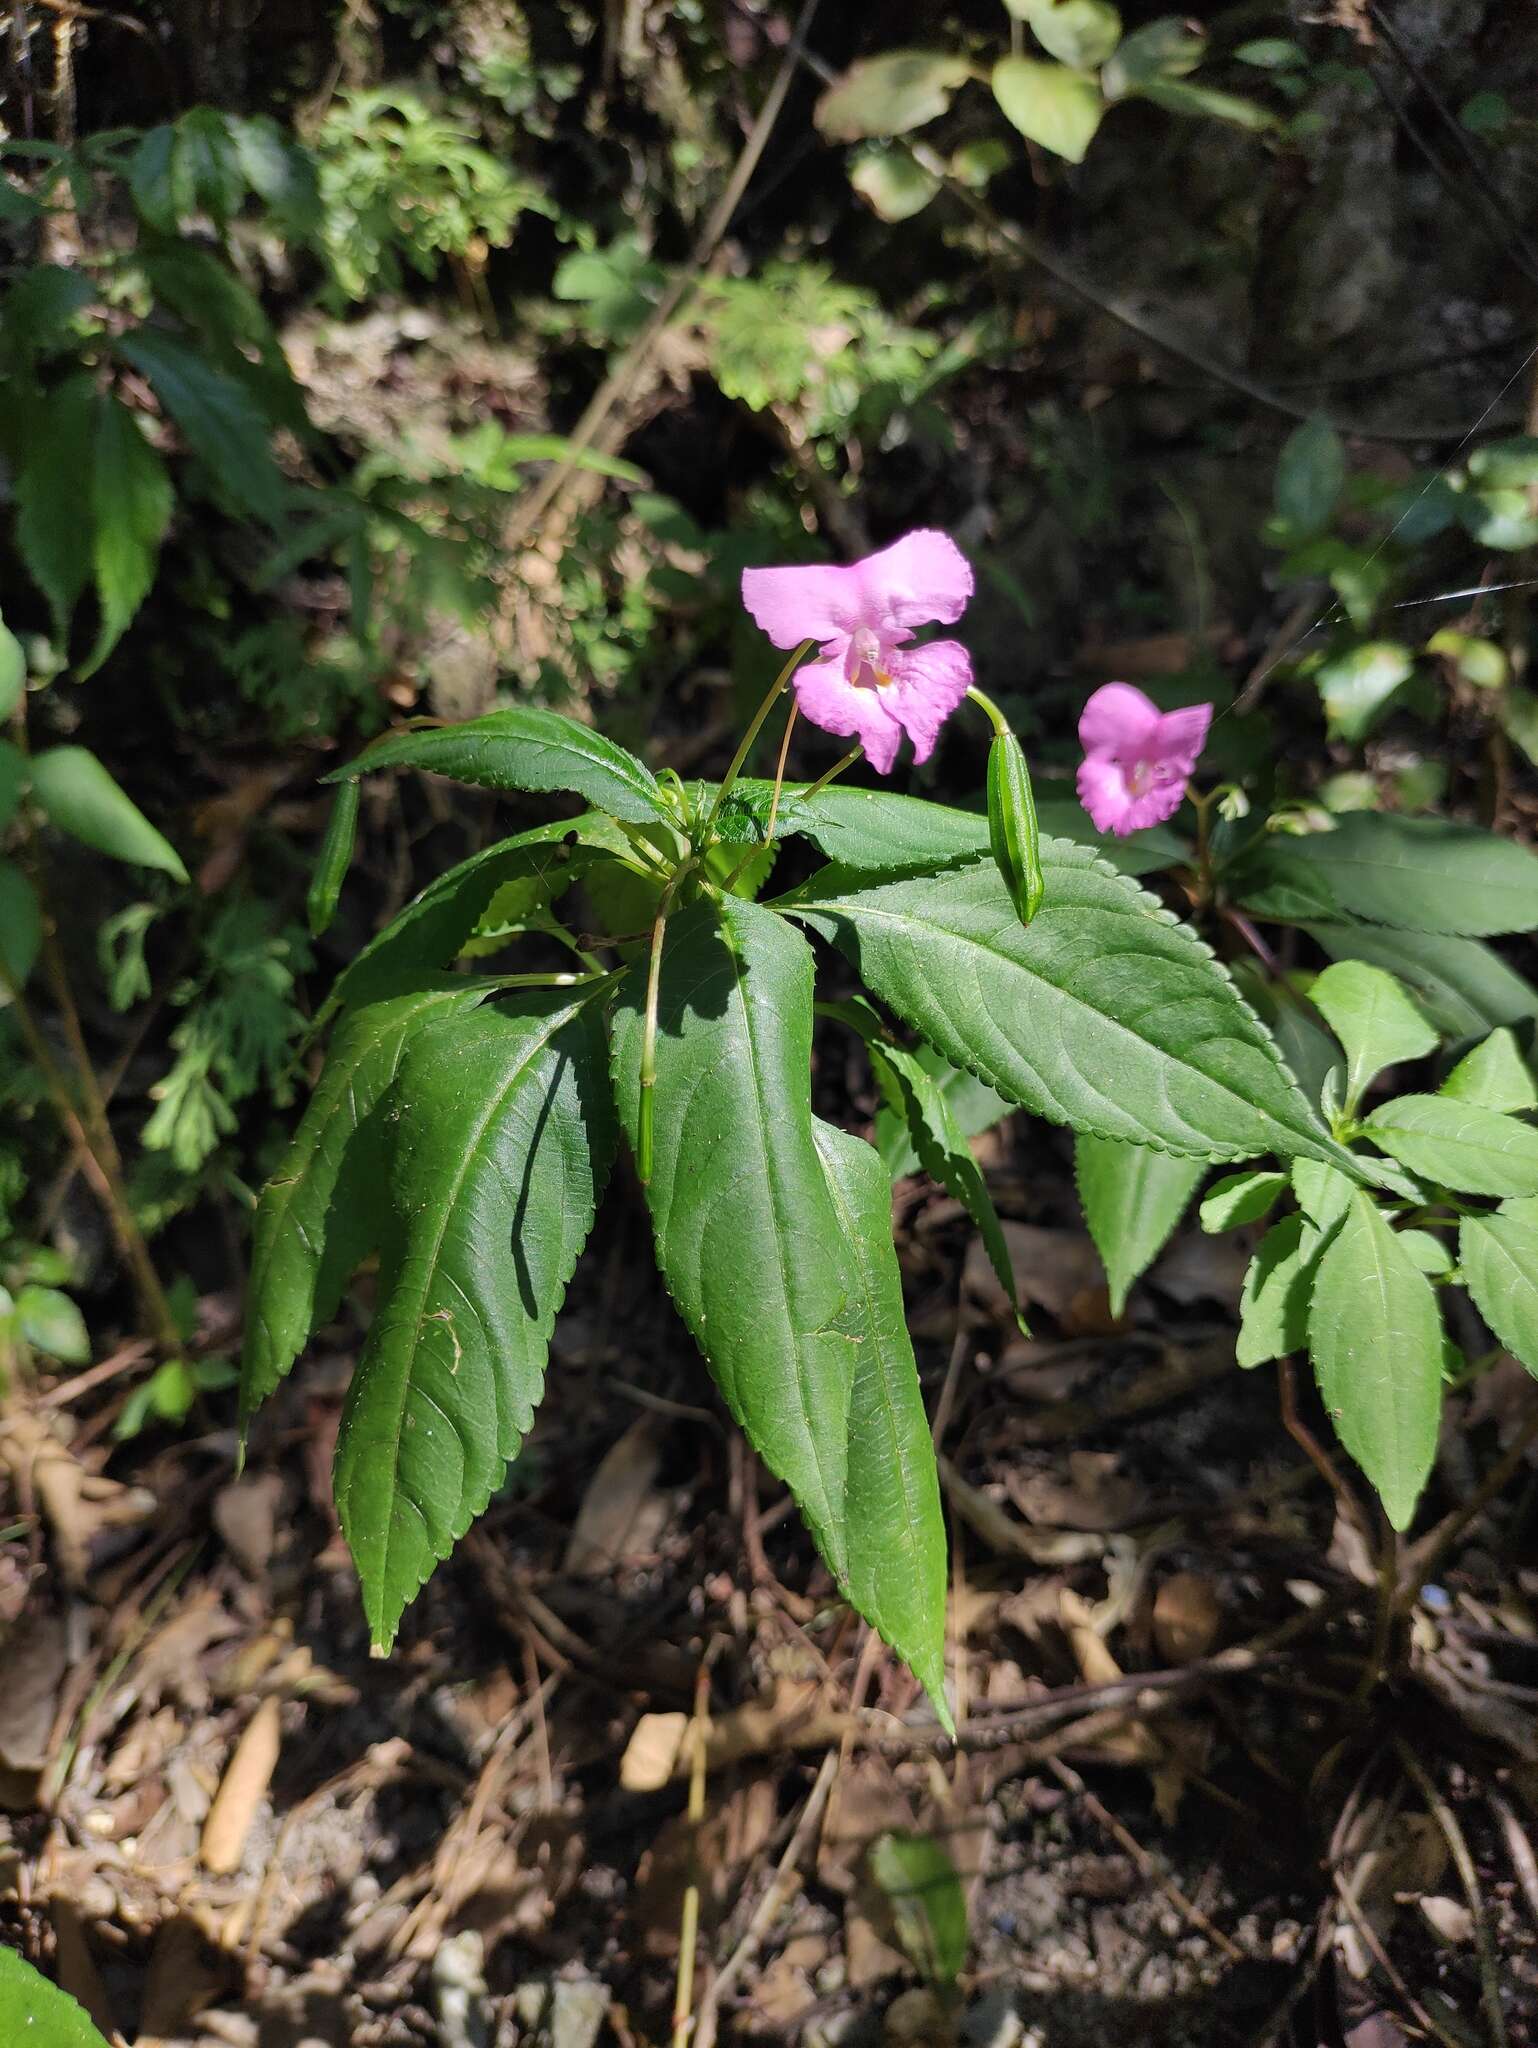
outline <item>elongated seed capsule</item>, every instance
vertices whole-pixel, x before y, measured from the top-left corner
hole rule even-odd
[[[1039,829],[1030,775],[1020,743],[1012,731],[997,731],[990,747],[987,780],[990,843],[993,856],[1023,925],[1030,923],[1042,904],[1045,880],[1040,862]]]
[[[308,922],[313,935],[319,936],[328,928],[335,914],[341,889],[353,854],[360,800],[360,782],[355,779],[338,784],[319,857],[307,895]]]

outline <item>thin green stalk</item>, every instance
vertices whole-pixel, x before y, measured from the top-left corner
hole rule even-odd
[[[858,745],[838,761],[796,799],[803,803],[821,792],[839,775],[861,757],[863,747]],[[752,847],[737,864],[721,888],[721,893],[728,894],[732,892],[739,877],[749,862],[773,845],[773,814],[771,814],[771,831],[760,845]]]
[[[974,684],[967,691],[968,698],[979,706],[989,718],[995,734],[1002,737],[1011,733],[1012,729],[1008,721],[994,700]]]
[[[652,928],[640,1067],[636,1151],[637,1174],[643,1186],[649,1185],[654,1163],[656,1049],[661,965],[666,924],[673,897],[686,876],[697,866],[700,856],[694,854],[679,867],[661,897]]]
[[[802,642],[792,653],[756,712],[740,744],[718,789],[700,836],[702,842],[707,843],[724,800],[735,782],[772,707],[788,684],[794,671],[815,643],[809,639]]]

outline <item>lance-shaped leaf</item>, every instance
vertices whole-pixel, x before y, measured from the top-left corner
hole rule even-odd
[[[663,790],[643,763],[620,746],[569,717],[533,707],[511,707],[463,723],[387,736],[329,779],[342,780],[392,767],[410,767],[500,791],[574,791],[610,815],[642,823],[675,817]]]
[[[1494,1215],[1465,1218],[1460,1228],[1459,1259],[1467,1289],[1480,1313],[1502,1345],[1538,1376],[1538,1199],[1510,1202]]]
[[[1243,1158],[1270,1151],[1346,1161],[1282,1064],[1274,1044],[1204,944],[1127,878],[1111,873],[1086,849],[1044,837],[1045,908],[1024,928],[991,861],[875,886],[824,873],[797,900],[796,911],[855,960],[867,985],[955,1064],[967,1066],[1008,1098],[1074,1129],[1196,1157]]]
[[[1361,812],[1344,815],[1332,831],[1302,836],[1268,835],[1236,866],[1231,886],[1242,901],[1257,913],[1287,921],[1309,921],[1341,915],[1406,931],[1472,937],[1531,929],[1538,921],[1538,855],[1511,841],[1449,820]]]
[[[1111,1313],[1120,1318],[1131,1287],[1162,1250],[1207,1170],[1207,1161],[1180,1157],[1145,1146],[1080,1133],[1075,1140],[1075,1174],[1087,1225],[1107,1273]]]
[[[1378,1107],[1363,1126],[1374,1142],[1412,1172],[1442,1186],[1489,1196],[1538,1196],[1538,1129],[1507,1114],[1441,1096],[1413,1094],[1399,1097]]]
[[[278,1168],[260,1195],[254,1220],[240,1394],[241,1416],[246,1420],[291,1369],[314,1328],[329,1313],[342,1284],[375,1244],[380,1211],[377,1160],[370,1154],[365,1172],[343,1171],[358,1136],[393,1081],[408,1039],[433,1021],[474,1009],[490,991],[490,984],[464,981],[431,987],[354,1010],[338,1031],[314,1094]]]
[[[1422,1009],[1444,1035],[1454,1038],[1477,1036],[1500,1024],[1508,1024],[1538,1014],[1538,990],[1491,948],[1477,940],[1364,925],[1310,923],[1305,928],[1333,959],[1360,959],[1387,968],[1410,988]]]
[[[82,2006],[74,1998],[43,1976],[11,1948],[0,1948],[0,2039],[30,2048],[107,2048],[107,2043]]]
[[[863,1141],[816,1120],[812,1129],[843,1238],[852,1255],[853,1284],[843,1323],[855,1347],[847,1443],[848,1587],[850,1600],[923,1682],[946,1729],[952,1725],[944,1693],[946,1542],[935,1455],[906,1323],[899,1268],[891,1240],[891,1184],[876,1153]]]
[[[656,1057],[653,1161],[647,1193],[663,1277],[733,1413],[770,1469],[792,1488],[821,1551],[842,1586],[848,1584],[846,1477],[850,1395],[858,1347],[846,1319],[859,1282],[814,1138],[810,1100],[813,964],[807,941],[769,909],[730,898],[698,901],[669,918],[662,957]],[[633,1146],[637,1140],[645,986],[633,972],[622,988],[614,1023],[615,1074],[620,1112]]]
[[[1488,1109],[1506,1112],[1523,1112],[1538,1108],[1538,1091],[1532,1070],[1511,1029],[1502,1026],[1493,1031],[1463,1057],[1446,1077],[1437,1093],[1447,1098],[1477,1104]]]
[[[1362,961],[1341,961],[1317,976],[1308,991],[1310,1003],[1324,1016],[1347,1053],[1345,1110],[1353,1115],[1371,1081],[1386,1067],[1421,1058],[1437,1048],[1438,1034],[1393,975]]]
[[[584,841],[591,824],[601,830],[607,821],[594,816],[540,827],[502,841],[456,865],[427,886],[356,957],[340,975],[327,1000],[327,1013],[341,1006],[376,1002],[409,989],[426,975],[446,966],[457,957],[499,888],[510,881],[537,881],[547,904],[554,903],[582,873],[594,854]]]
[[[836,1014],[860,1034],[867,1047],[875,1077],[888,1107],[905,1121],[914,1150],[924,1171],[964,1206],[979,1233],[993,1270],[1023,1329],[1024,1325],[1009,1251],[988,1187],[939,1077],[913,1051],[893,1042],[869,1006],[853,1003],[836,1006]]]
[[[174,495],[163,462],[142,433],[134,416],[111,393],[97,396],[92,469],[89,482],[93,542],[92,560],[101,612],[98,640],[80,674],[88,677],[105,660],[133,618],[154,581],[162,541],[171,516]]]
[[[612,1152],[613,1126],[602,1032],[594,995],[530,990],[514,1003],[439,1022],[409,1038],[387,1103],[389,1211],[380,1246],[379,1305],[349,1391],[337,1444],[334,1485],[339,1518],[358,1567],[372,1639],[387,1650],[406,1604],[490,1500],[533,1422],[556,1313],[588,1232]]]
[[[54,824],[86,845],[126,863],[151,867],[171,874],[178,881],[187,881],[186,869],[172,846],[143,814],[93,752],[79,746],[57,746],[34,756],[31,762],[31,796]]]
[[[1308,1339],[1322,1397],[1342,1443],[1378,1491],[1392,1526],[1407,1528],[1435,1454],[1441,1403],[1443,1331],[1432,1287],[1368,1193],[1355,1189],[1346,1216],[1318,1264],[1308,1316]]]
[[[943,1097],[947,1116],[966,1141],[995,1126],[1012,1112],[1014,1106],[973,1075],[950,1064],[930,1046],[920,1042],[913,1055]],[[875,1116],[872,1139],[893,1181],[922,1170],[906,1113],[884,1103]]]
[[[334,798],[323,841],[307,894],[307,917],[312,935],[319,936],[327,930],[335,914],[340,894],[353,854],[360,805],[360,786],[356,781],[342,784]]]

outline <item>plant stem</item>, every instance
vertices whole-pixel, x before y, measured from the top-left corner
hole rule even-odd
[[[809,639],[804,641],[793,651],[756,712],[718,788],[701,835],[701,841],[707,843],[724,800],[736,780],[773,705],[788,684],[795,669],[815,643]]]
[[[864,748],[858,744],[841,758],[801,794],[799,801],[806,802],[817,795],[860,758]]]
[[[793,701],[784,732],[776,766],[770,811],[766,829],[766,842],[771,844],[774,838],[790,743],[799,715],[799,704]]]
[[[981,708],[989,718],[995,735],[1002,737],[1008,735],[1012,729],[1004,715],[993,699],[974,684],[967,690],[967,697]]]
[[[699,856],[693,855],[678,868],[661,896],[652,928],[640,1067],[636,1151],[637,1173],[643,1187],[649,1184],[654,1162],[654,1105],[656,1070],[656,1048],[661,967],[666,924],[673,897],[683,880],[697,866]]]

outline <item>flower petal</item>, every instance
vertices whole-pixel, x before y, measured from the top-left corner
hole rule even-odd
[[[881,774],[891,773],[904,732],[891,701],[896,695],[895,688],[878,689],[858,686],[846,680],[843,657],[805,665],[796,672],[793,681],[798,703],[804,716],[824,730],[837,735],[858,737],[872,766]]]
[[[1211,703],[1179,708],[1159,718],[1152,751],[1154,757],[1177,771],[1182,779],[1191,774],[1206,742],[1213,715]]]
[[[1161,722],[1157,707],[1147,695],[1128,683],[1117,681],[1101,686],[1087,700],[1079,722],[1078,737],[1086,753],[1103,750],[1114,752],[1128,758],[1148,755]]]
[[[893,682],[880,693],[914,743],[914,762],[921,763],[929,758],[945,719],[960,705],[973,681],[971,658],[965,646],[955,641],[938,641],[893,655]]]
[[[1126,771],[1115,755],[1105,749],[1087,754],[1077,773],[1077,788],[1080,801],[1098,830],[1121,837],[1166,821],[1177,811],[1185,795],[1185,776],[1173,772],[1156,780],[1140,794],[1133,794]]]
[[[864,596],[860,568],[824,564],[745,569],[741,577],[741,592],[744,606],[777,648],[792,649],[806,639],[821,643],[850,634],[864,622]]]
[[[953,541],[943,532],[922,528],[856,564],[853,572],[860,577],[866,615],[862,622],[882,630],[908,630],[932,622],[951,624],[959,619],[974,589],[973,570]]]

